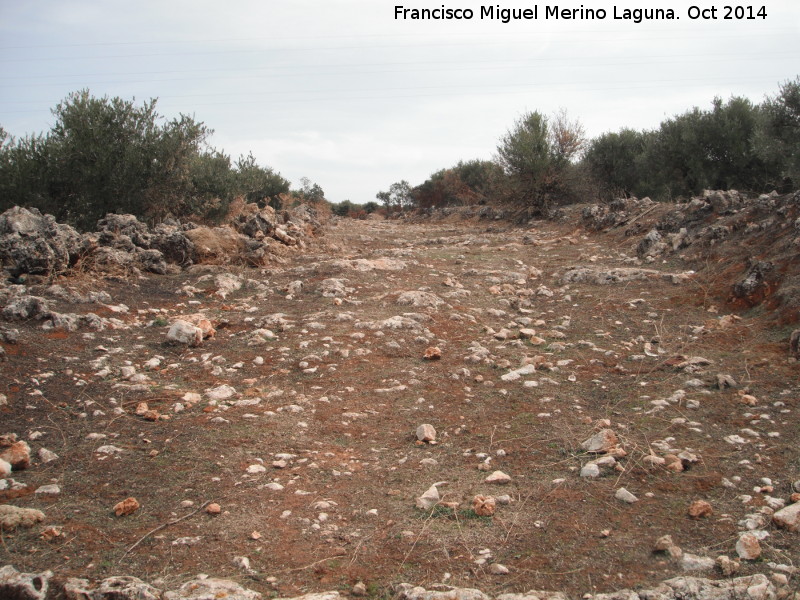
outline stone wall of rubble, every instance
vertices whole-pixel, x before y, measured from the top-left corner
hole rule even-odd
[[[24,279],[29,275],[53,276],[77,270],[117,274],[137,274],[143,271],[162,274],[196,264],[242,264],[258,266],[281,261],[286,254],[303,250],[323,230],[316,209],[305,204],[279,213],[270,207],[261,208],[250,203],[230,225],[211,227],[168,220],[152,228],[132,215],[109,214],[98,222],[96,232],[81,234],[69,225],[57,223],[52,215],[44,215],[34,208],[13,207],[0,215],[0,263],[11,278]]]

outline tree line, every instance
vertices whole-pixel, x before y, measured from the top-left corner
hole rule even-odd
[[[560,205],[581,201],[633,196],[667,200],[699,194],[704,189],[738,189],[745,192],[790,191],[800,185],[800,77],[779,86],[778,92],[757,105],[744,97],[715,98],[708,109],[695,108],[663,121],[657,129],[637,131],[626,127],[588,140],[579,120],[571,120],[564,110],[548,117],[535,110],[520,117],[498,142],[493,160],[468,160],[437,171],[416,187],[403,180],[376,194],[376,202],[357,204],[347,200],[331,205],[333,213],[344,216],[362,217],[381,208],[386,212],[453,206],[490,204],[516,207],[527,216],[549,216]],[[287,201],[325,202],[323,188],[304,177],[298,190],[271,167],[259,165],[252,153],[235,160],[207,143],[212,130],[186,114],[168,121],[157,112],[155,98],[140,104],[118,98],[97,98],[84,90],[72,93],[52,110],[56,122],[47,132],[14,139],[0,127],[0,211],[18,205],[37,208],[79,228],[89,229],[108,212],[128,213],[155,222],[171,217],[218,221],[226,215],[234,198],[280,208]]]
[[[493,160],[470,160],[435,172],[420,185],[412,186],[405,180],[392,184],[388,190],[375,195],[388,211],[482,204],[515,205],[527,215],[549,216],[557,206],[583,200],[609,200],[617,197],[648,196],[657,200],[673,200],[699,194],[705,189],[736,189],[747,192],[779,191],[787,192],[800,186],[800,81],[799,77],[780,85],[777,93],[756,104],[746,98],[714,99],[709,109],[695,108],[663,121],[657,129],[638,131],[628,128],[606,133],[589,140],[579,120],[571,120],[563,110],[549,117],[535,110],[520,117],[499,141]]]
[[[282,195],[291,193],[289,182],[271,168],[259,165],[252,153],[232,161],[231,156],[206,144],[212,130],[186,114],[169,121],[157,113],[155,98],[140,104],[118,98],[95,98],[86,89],[71,94],[52,110],[56,122],[47,133],[27,135],[16,140],[0,127],[0,212],[14,205],[35,207],[81,229],[91,229],[99,218],[110,212],[127,213],[156,222],[168,217],[190,217],[214,221],[226,215],[231,202],[237,197],[264,204],[276,201]],[[302,188],[292,193],[300,198],[316,201],[325,198],[321,187],[304,179]]]

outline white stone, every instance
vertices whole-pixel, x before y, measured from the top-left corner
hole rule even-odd
[[[224,400],[230,398],[236,394],[236,390],[232,387],[227,385],[221,385],[217,387],[207,390],[206,391],[206,397],[212,400]]]
[[[619,441],[615,433],[610,429],[603,429],[581,443],[581,447],[586,451],[592,453],[605,453],[618,445]]]
[[[203,330],[200,328],[186,321],[179,319],[174,322],[167,333],[167,340],[176,343],[185,344],[191,346],[197,346],[201,344],[203,339]]]
[[[596,478],[600,476],[600,469],[598,465],[594,462],[590,462],[583,466],[580,473],[580,476],[586,478]]]
[[[432,442],[436,440],[437,433],[435,429],[432,425],[428,424],[421,424],[416,430],[416,436],[419,441],[426,442]]]
[[[634,503],[638,501],[638,498],[627,490],[627,489],[623,487],[618,489],[615,493],[615,498],[621,501],[628,503]]]
[[[739,538],[736,544],[736,552],[741,559],[748,560],[756,560],[761,554],[761,549],[759,541],[757,537],[751,533],[744,533]]]
[[[716,563],[714,559],[707,557],[702,557],[688,553],[683,553],[681,560],[681,566],[684,571],[709,571],[715,569]]]
[[[435,483],[429,487],[421,496],[416,499],[416,507],[422,510],[429,510],[435,506],[440,500],[439,492]]]
[[[486,483],[494,484],[498,484],[502,485],[510,482],[512,478],[504,472],[497,470],[484,479]]]

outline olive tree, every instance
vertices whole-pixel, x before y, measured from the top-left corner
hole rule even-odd
[[[554,204],[571,199],[576,167],[573,161],[579,158],[585,143],[583,128],[578,121],[570,121],[564,111],[557,113],[552,120],[535,110],[523,115],[501,139],[497,149],[497,161],[507,175],[512,193],[517,201],[522,203],[529,213],[546,216],[550,214]]]

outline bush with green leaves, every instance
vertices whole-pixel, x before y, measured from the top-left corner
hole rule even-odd
[[[598,192],[602,198],[609,200],[618,197],[627,197],[639,193],[643,186],[641,179],[643,174],[642,159],[647,142],[647,134],[630,129],[623,129],[618,132],[605,133],[591,141],[584,158],[584,165],[599,188]]]
[[[767,98],[761,106],[761,112],[757,130],[753,142],[756,153],[766,166],[772,186],[787,192],[800,186],[800,75],[794,80],[783,83],[774,97]]]
[[[238,195],[259,199],[288,190],[288,182],[270,170],[259,167],[252,156],[241,158],[233,170],[228,156],[205,145],[212,131],[186,114],[169,121],[157,113],[155,98],[140,104],[119,98],[94,98],[87,89],[71,94],[52,110],[56,122],[46,134],[28,135],[17,140],[4,136],[0,148],[0,211],[15,205],[35,207],[82,229],[92,229],[99,218],[110,212],[133,214],[140,218],[158,221],[169,215],[180,217],[192,216],[211,219],[223,217],[231,200]]]
[[[800,183],[800,78],[782,85],[777,95],[758,105],[743,97],[733,97],[726,101],[715,97],[709,110],[695,108],[665,120],[655,130],[638,132],[628,129],[601,135],[592,141],[582,163],[596,183],[601,197],[606,199],[619,195],[651,196],[660,200],[696,195],[707,189],[735,189],[752,192],[777,190],[788,192]]]

